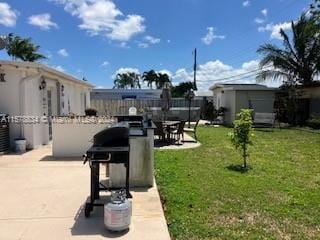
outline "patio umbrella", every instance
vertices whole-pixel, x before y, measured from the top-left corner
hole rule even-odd
[[[162,100],[161,103],[161,108],[165,115],[166,115],[166,113],[170,110],[172,103],[171,95],[170,86],[169,84],[165,84],[162,90],[161,99]]]

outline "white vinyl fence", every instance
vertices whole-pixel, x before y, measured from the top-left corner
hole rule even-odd
[[[129,107],[136,107],[139,113],[148,109],[157,108],[161,108],[161,100],[143,100],[145,99],[139,100],[109,100],[95,99],[91,99],[91,107],[96,109],[98,111],[98,115],[107,115],[111,116],[122,115],[128,114]],[[189,104],[184,98],[173,98],[172,101],[172,108],[188,108]],[[199,109],[203,106],[203,99],[194,99],[191,103],[191,107]]]

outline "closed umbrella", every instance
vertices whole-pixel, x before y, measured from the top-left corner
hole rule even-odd
[[[161,103],[161,108],[165,115],[166,115],[166,114],[170,109],[172,105],[172,101],[171,96],[170,86],[169,84],[165,84],[162,90],[161,99],[162,100]]]

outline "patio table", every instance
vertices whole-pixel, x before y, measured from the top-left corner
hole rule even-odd
[[[167,132],[167,141],[170,142],[170,129],[173,127],[175,127],[180,124],[180,121],[163,121],[162,123],[164,128],[166,128]]]

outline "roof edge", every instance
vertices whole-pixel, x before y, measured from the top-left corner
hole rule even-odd
[[[3,65],[18,67],[31,68],[38,69],[42,69],[40,70],[45,71],[52,74],[57,75],[72,82],[87,86],[88,87],[92,88],[96,87],[92,84],[88,82],[83,81],[74,77],[70,75],[52,68],[43,64],[31,62],[18,62],[10,61],[0,60],[0,66]]]

